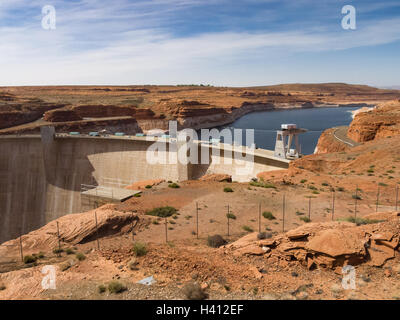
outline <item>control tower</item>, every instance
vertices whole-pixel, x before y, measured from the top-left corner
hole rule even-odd
[[[274,154],[277,157],[287,159],[297,159],[301,157],[301,147],[299,141],[298,135],[308,131],[305,129],[297,128],[297,124],[281,124],[281,130],[277,130],[276,142]],[[291,147],[294,141],[294,149]]]

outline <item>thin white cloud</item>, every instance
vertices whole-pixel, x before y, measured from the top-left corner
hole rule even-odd
[[[58,23],[56,31],[48,31],[40,29],[40,21],[30,21],[14,27],[0,27],[0,85],[59,84],[115,84],[175,82],[184,79],[196,78],[195,74],[208,69],[210,79],[221,77],[216,71],[219,67],[228,74],[235,73],[235,66],[246,61],[252,64],[262,63],[265,59],[275,59],[283,54],[287,55],[308,52],[320,52],[346,49],[385,44],[400,40],[400,18],[375,21],[355,31],[346,31],[339,28],[335,32],[320,28],[302,31],[268,32],[211,32],[177,37],[164,24],[167,14],[188,7],[200,5],[200,1],[190,0],[150,0],[132,2],[119,0],[112,3],[96,0],[82,0],[79,7],[68,5],[60,6],[58,13]],[[0,10],[11,6],[11,0],[6,0]],[[44,2],[37,0],[30,3],[34,7]],[[19,6],[24,0],[14,0]]]

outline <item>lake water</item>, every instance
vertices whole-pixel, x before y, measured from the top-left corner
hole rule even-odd
[[[328,107],[326,108],[291,109],[257,112],[247,114],[231,124],[220,128],[254,129],[255,131],[255,143],[258,148],[274,150],[275,146],[276,131],[280,129],[281,124],[297,124],[298,127],[306,129],[310,131],[299,136],[299,142],[301,145],[301,150],[303,154],[313,154],[321,133],[325,130],[332,127],[349,125],[352,120],[352,115],[351,111],[358,109],[357,107]],[[245,144],[245,139],[243,134],[243,144]]]

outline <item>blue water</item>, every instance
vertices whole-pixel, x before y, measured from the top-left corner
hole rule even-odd
[[[257,112],[248,114],[242,117],[233,123],[221,128],[255,129],[254,137],[256,146],[260,148],[273,150],[275,148],[276,130],[279,130],[281,125],[285,123],[292,124],[297,124],[298,127],[308,129],[309,131],[299,136],[299,140],[301,147],[302,154],[313,154],[321,133],[325,130],[332,127],[349,125],[352,120],[352,116],[351,111],[356,110],[358,107],[344,107],[330,108],[295,109],[291,109]],[[243,133],[243,144],[245,144],[245,138]]]

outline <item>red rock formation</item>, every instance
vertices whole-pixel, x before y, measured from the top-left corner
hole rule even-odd
[[[400,134],[400,102],[396,101],[381,106],[371,111],[357,114],[351,124],[348,131],[348,136],[352,139],[358,142],[364,142],[372,140],[396,135]]]
[[[340,152],[348,150],[350,146],[336,139],[333,135],[335,129],[328,129],[323,132],[320,137],[316,148],[315,153],[318,154],[336,152]]]
[[[44,115],[44,119],[45,121],[54,122],[75,121],[81,120],[83,119],[72,110],[64,109],[57,109],[59,110],[54,110],[46,112]]]

